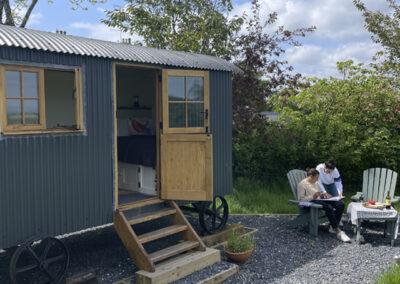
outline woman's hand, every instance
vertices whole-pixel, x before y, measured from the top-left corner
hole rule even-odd
[[[322,198],[327,199],[325,198],[330,198],[333,196],[327,193],[323,193],[325,194],[322,194]]]
[[[314,192],[313,199],[316,199],[321,196],[321,193],[320,192],[316,192],[315,194]]]
[[[339,192],[338,197],[341,198],[342,197],[342,193]]]

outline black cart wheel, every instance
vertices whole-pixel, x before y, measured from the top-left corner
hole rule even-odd
[[[56,238],[48,237],[43,240],[38,244],[33,244],[33,239],[28,241],[17,248],[12,257],[10,263],[10,278],[14,284],[21,283],[58,283],[63,279],[69,263],[69,253],[63,242]]]
[[[199,213],[199,221],[201,226],[203,230],[209,234],[213,234],[222,230],[225,226],[227,222],[229,213],[228,205],[224,197],[220,196],[215,196],[213,202],[202,202]]]

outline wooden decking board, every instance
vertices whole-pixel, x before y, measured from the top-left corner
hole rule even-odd
[[[157,204],[162,203],[165,201],[158,199],[160,198],[154,197],[156,198],[145,199],[147,200],[123,204],[124,205],[119,205],[118,208],[120,211],[124,211],[131,210],[131,209]]]
[[[168,283],[178,280],[196,271],[200,270],[221,260],[221,254],[219,250],[211,249],[207,248],[206,252],[194,251],[188,252],[155,265],[155,272],[150,272],[141,270],[135,273],[136,283],[161,284]],[[131,282],[132,278],[126,280]],[[121,284],[125,283],[117,283]]]
[[[187,229],[187,225],[174,225],[167,227],[154,231],[141,235],[138,236],[139,241],[143,244],[144,243],[151,241],[183,231]]]
[[[156,219],[166,216],[171,215],[176,213],[176,209],[168,208],[166,208],[161,210],[145,213],[134,217],[127,221],[130,223],[128,224],[132,225],[141,223]]]
[[[186,241],[181,243],[180,243],[155,252],[149,255],[149,257],[153,263],[154,263],[178,254],[189,250],[195,248],[199,246],[199,242]]]

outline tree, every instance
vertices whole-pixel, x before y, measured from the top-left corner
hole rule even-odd
[[[37,4],[39,0],[33,0],[29,2],[28,0],[13,0],[10,4],[10,0],[0,0],[0,24],[2,24],[14,26],[25,27],[30,17],[32,12]],[[91,4],[104,3],[108,0],[69,0],[72,6],[72,9],[82,8],[83,10],[88,8],[84,6],[84,2],[87,2]],[[54,0],[47,0],[50,4]],[[5,16],[5,19],[2,17]]]
[[[313,166],[330,156],[334,156],[337,160],[342,174],[347,178],[359,178],[363,170],[372,167],[385,167],[398,171],[400,167],[399,153],[400,149],[400,92],[392,87],[393,79],[389,76],[383,76],[373,68],[367,68],[361,64],[356,65],[351,61],[338,63],[338,71],[345,75],[343,79],[334,78],[322,79],[314,78],[309,80],[311,85],[307,88],[301,88],[298,94],[287,99],[279,98],[275,106],[277,111],[282,113],[279,124],[274,127],[280,130],[284,129],[290,139],[274,140],[272,144],[279,144],[279,147],[270,146],[273,150],[272,156],[276,155],[280,156],[282,163],[290,166],[286,170],[290,168],[299,167],[303,168]],[[283,161],[285,157],[289,160]]]
[[[230,20],[228,17],[233,8],[230,0],[124,0],[128,3],[123,8],[106,11],[108,19],[102,21],[110,26],[119,28],[125,32],[135,33],[143,37],[145,46],[167,49],[205,54],[222,57],[228,59],[232,56],[234,48],[234,44],[237,33],[240,29],[244,20],[243,16],[233,16]]]
[[[378,56],[383,55],[385,56],[385,61],[383,65],[380,65],[381,69],[381,72],[387,72],[392,73],[393,76],[398,78],[400,74],[399,66],[400,60],[400,5],[394,0],[386,0],[389,6],[390,11],[386,14],[379,11],[370,11],[361,0],[353,0],[354,5],[361,11],[365,20],[365,26],[367,30],[373,34],[372,38],[374,42],[381,44],[385,50],[377,54]]]
[[[298,37],[305,37],[306,34],[315,30],[315,27],[305,28],[301,28],[291,31],[286,29],[282,26],[278,27],[276,31],[270,34],[264,31],[266,27],[274,24],[278,17],[277,13],[270,14],[268,19],[262,24],[259,16],[260,6],[258,0],[252,1],[252,16],[247,22],[246,32],[240,35],[236,43],[236,47],[239,53],[234,62],[244,71],[233,75],[233,124],[234,136],[238,137],[242,134],[249,134],[255,130],[260,135],[264,135],[266,127],[266,120],[261,116],[261,112],[266,109],[266,102],[271,95],[279,91],[283,94],[283,90],[286,86],[292,89],[297,87],[299,82],[300,74],[292,74],[293,68],[282,57],[287,47],[292,46],[299,46]]]

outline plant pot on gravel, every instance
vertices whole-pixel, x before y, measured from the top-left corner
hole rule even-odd
[[[234,232],[227,241],[227,245],[224,248],[224,250],[227,255],[232,261],[239,262],[243,262],[247,260],[251,255],[255,247],[255,240],[253,236],[249,235],[242,235],[238,234],[240,233]]]

